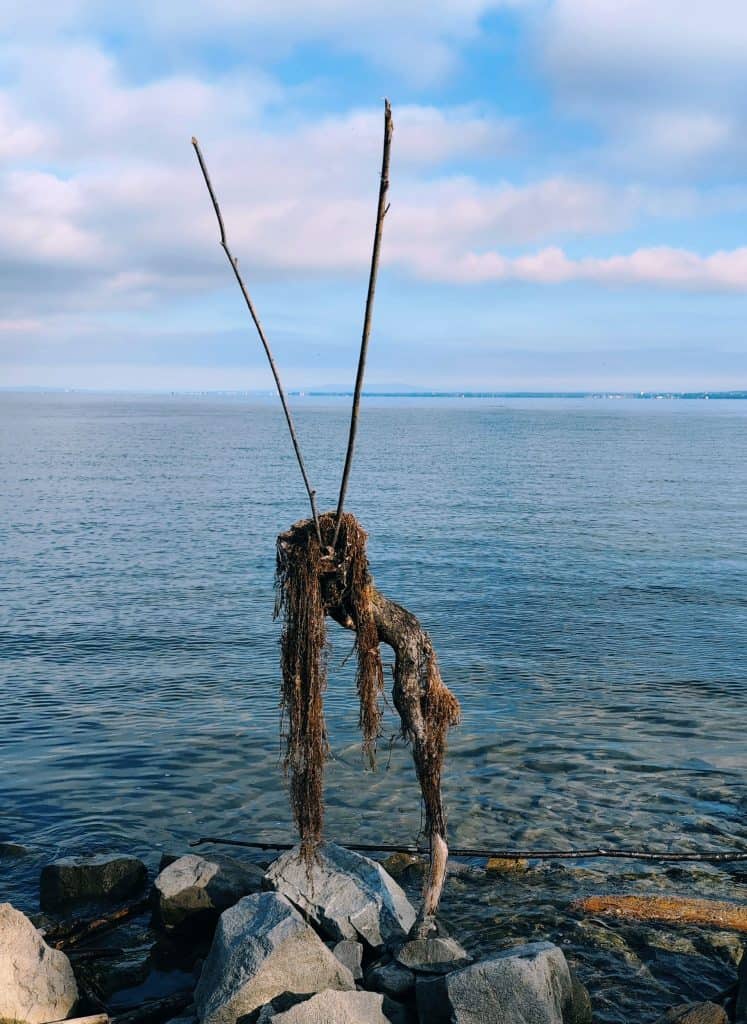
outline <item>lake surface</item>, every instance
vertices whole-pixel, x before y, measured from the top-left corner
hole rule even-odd
[[[365,401],[348,503],[370,533],[370,564],[380,590],[416,612],[433,636],[445,680],[462,703],[464,723],[452,733],[445,786],[453,844],[485,847],[643,846],[664,851],[747,849],[747,738],[747,401],[483,400]],[[38,865],[54,854],[116,848],[139,852],[154,866],[160,849],[184,849],[188,840],[207,834],[260,839],[289,838],[292,825],[280,769],[278,625],[272,621],[275,537],[308,510],[279,406],[268,400],[211,397],[0,394],[1,531],[0,674],[1,836],[30,846],[29,857],[0,860],[0,894],[27,911],[36,909]],[[480,882],[454,878],[447,885],[443,912],[458,936],[476,951],[539,935],[560,942],[593,992],[597,1017],[602,1022],[651,1021],[671,1003],[714,995],[730,983],[739,944],[733,935],[587,920],[568,907],[573,898],[596,892],[665,893],[746,900],[744,868],[590,861],[536,863],[523,875]],[[327,835],[342,841],[411,843],[421,824],[418,788],[390,706],[376,773],[365,771],[360,754],[350,635],[332,625],[327,719],[334,756],[327,773]],[[346,437],[349,401],[294,399],[298,431],[322,508],[335,506]]]

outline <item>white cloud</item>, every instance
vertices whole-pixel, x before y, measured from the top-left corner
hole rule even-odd
[[[713,0],[709,3],[656,0],[553,0],[534,21],[543,64],[561,108],[597,124],[606,142],[606,156],[610,162],[647,168],[665,167],[670,174],[706,167],[717,174],[736,170],[734,164],[718,166],[717,159],[744,162],[747,152],[744,141],[747,116],[745,97],[747,86],[747,8],[741,0]]]
[[[92,33],[115,34],[142,47],[155,44],[170,55],[211,43],[239,49],[247,61],[288,56],[298,47],[323,44],[340,53],[361,57],[397,76],[421,84],[432,84],[452,72],[458,63],[461,46],[479,35],[481,20],[492,11],[529,5],[531,0],[383,0],[359,0],[355,4],[345,0],[277,0],[273,3],[261,0],[189,0],[154,2],[137,0],[122,5],[102,4],[92,0],[55,0],[26,5],[0,0],[0,19],[9,38],[57,39],[63,34]]]
[[[643,285],[690,291],[747,292],[747,248],[717,252],[709,256],[703,256],[686,250],[663,247],[639,249],[630,254],[601,258],[570,259],[561,248],[549,247],[529,255],[510,259],[495,251],[459,254],[450,260],[439,255],[421,264],[420,271],[434,280],[467,283],[518,281],[536,284],[561,284],[581,281],[613,286]]]

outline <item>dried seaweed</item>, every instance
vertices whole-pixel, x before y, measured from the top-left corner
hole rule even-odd
[[[353,515],[344,512],[334,555],[330,548],[335,532],[335,514],[329,512],[319,517],[323,548],[319,543],[313,523],[307,520],[298,523],[278,538],[276,570],[276,615],[283,615],[281,648],[283,731],[285,743],[285,767],[289,779],[291,807],[301,840],[302,855],[309,863],[323,834],[323,773],[329,750],[322,699],[327,685],[327,642],[325,617],[331,603],[346,609],[356,633],[357,674],[356,683],[360,701],[359,719],[366,754],[372,760],[381,724],[380,696],[383,690],[383,670],[371,600],[371,581],[366,553],[367,535]]]

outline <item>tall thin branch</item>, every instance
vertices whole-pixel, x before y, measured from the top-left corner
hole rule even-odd
[[[386,199],[389,186],[389,172],[390,154],[393,126],[390,100],[385,99],[384,119],[385,123],[381,174],[376,224],[375,230],[360,352],[352,408],[347,449],[340,490],[336,515],[336,525],[332,548],[336,548],[355,444],[359,411],[373,311],[384,219],[388,210]]]
[[[266,354],[275,382],[289,430],[293,446],[309,499],[318,540],[321,547],[322,541],[316,504],[316,492],[312,487],[308,476],[288,403],[270,347],[254,306],[238,267],[238,260],[232,255],[228,243],[224,224],[220,209],[198,141],[194,136],[192,142],[216,215],[220,231],[220,244],[224,251],[240,288]]]

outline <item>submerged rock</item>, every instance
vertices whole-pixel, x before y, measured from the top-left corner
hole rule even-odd
[[[6,841],[4,842],[0,842],[0,858],[19,858],[27,856],[29,852],[28,848],[20,844]]]
[[[284,1012],[275,1012],[268,1007],[259,1015],[258,1024],[390,1024],[390,1019],[384,1012],[384,997],[380,994],[361,991],[349,991],[345,992],[326,990],[305,1001],[299,1003]]]
[[[390,855],[382,862],[382,866],[388,873],[392,877],[396,879],[402,877],[409,877],[414,874],[423,875],[427,869],[428,863],[423,857],[415,854],[402,851]]]
[[[8,903],[0,904],[0,1020],[24,1022],[28,1024],[41,1024],[67,1017],[78,999],[77,985],[69,960],[63,952],[49,948],[30,920]]]
[[[487,860],[486,867],[487,872],[493,874],[508,874],[523,873],[527,871],[529,867],[529,861],[525,858],[516,858],[492,857]]]
[[[235,904],[243,897],[261,891],[263,877],[261,869],[223,857],[206,858],[191,854],[180,857],[168,864],[157,877],[154,884],[157,920],[168,930],[214,924],[222,912]]]
[[[300,915],[282,895],[266,892],[245,897],[222,914],[195,993],[195,1003],[201,1024],[235,1024],[239,1017],[250,1014],[282,993],[313,994],[326,989],[355,990],[355,984],[351,972],[337,959]]]
[[[377,862],[330,842],[320,848],[310,868],[300,859],[298,846],[286,853],[271,865],[265,877],[266,885],[284,895],[312,921],[326,937],[335,940],[360,939],[374,949],[403,940],[415,921],[416,913],[403,891]]]
[[[147,880],[147,869],[141,860],[130,856],[105,854],[82,857],[67,857],[47,865],[42,869],[40,881],[40,905],[43,910],[55,911],[67,908],[72,904],[101,900],[114,901],[123,900],[141,891]]]
[[[728,1024],[728,1018],[723,1008],[711,1002],[704,1002],[695,1004],[684,1004],[672,1008],[660,1019],[659,1024]]]
[[[574,987],[566,960],[561,950],[551,943],[539,942],[515,948],[442,977],[420,978],[416,988],[420,1020],[435,1024],[507,1024],[578,1024],[587,1019],[584,1007],[577,1004],[580,994]]]

